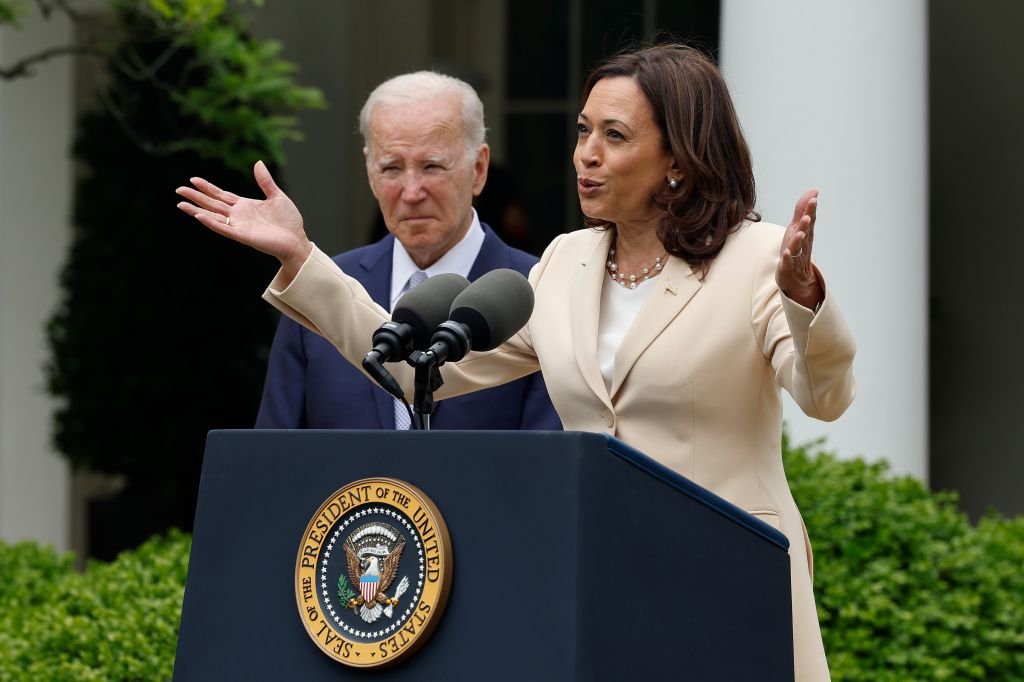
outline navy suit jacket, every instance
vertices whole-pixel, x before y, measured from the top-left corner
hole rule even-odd
[[[255,428],[378,429],[394,429],[394,399],[346,361],[329,342],[286,317],[282,317],[272,345],[263,395]],[[437,402],[430,424],[433,429],[561,430],[561,423],[550,401],[541,374],[537,373],[493,388]],[[344,253],[334,258],[343,271],[361,282],[370,296],[385,309],[389,309],[394,236],[389,235],[379,242]],[[482,225],[486,236],[467,279],[472,281],[495,268],[512,268],[526,275],[538,259],[528,254],[509,247],[486,225]],[[367,338],[367,351],[372,346]]]

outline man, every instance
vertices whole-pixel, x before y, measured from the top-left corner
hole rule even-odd
[[[359,114],[369,183],[390,234],[380,241],[333,258],[346,273],[359,280],[377,303],[391,311],[401,295],[427,277],[442,273],[460,274],[472,281],[494,268],[512,268],[526,274],[538,259],[505,245],[487,225],[480,223],[471,202],[482,190],[487,178],[490,148],[484,141],[483,106],[474,90],[463,81],[431,72],[417,72],[387,80],[372,92]],[[273,344],[256,428],[318,428],[381,429],[410,428],[406,407],[353,368],[325,339],[282,317]],[[430,425],[436,429],[562,429],[539,373],[487,390],[437,403]]]

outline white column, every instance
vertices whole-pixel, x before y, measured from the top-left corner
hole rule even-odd
[[[723,0],[721,62],[753,155],[760,209],[765,220],[785,224],[791,219],[794,201],[809,186],[821,189],[814,255],[856,336],[858,347],[855,369],[859,391],[853,405],[838,422],[827,424],[806,418],[791,400],[786,403],[786,418],[797,441],[827,435],[829,445],[842,455],[889,459],[895,471],[927,478],[927,211],[926,6],[923,0],[810,1]]]
[[[67,550],[69,542],[69,475],[66,463],[53,450],[50,441],[53,402],[46,394],[43,367],[48,357],[44,326],[58,300],[58,272],[67,255],[72,187],[72,166],[69,158],[73,123],[72,60],[60,57],[38,66],[31,77],[0,82],[0,538],[9,541],[33,539]],[[68,44],[72,27],[60,17],[44,22],[33,9],[20,30],[7,27],[0,29],[0,64],[9,65],[19,58],[49,46]]]

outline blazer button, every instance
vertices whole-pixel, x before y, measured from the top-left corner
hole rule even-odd
[[[610,412],[605,412],[600,415],[600,417],[603,422],[607,427],[611,427],[614,425],[615,421],[614,415]]]

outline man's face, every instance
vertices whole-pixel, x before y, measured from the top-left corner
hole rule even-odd
[[[489,147],[482,145],[475,158],[469,158],[464,141],[461,118],[456,101],[451,97],[435,97],[416,104],[401,107],[376,106],[371,117],[369,146],[364,151],[371,190],[378,202],[388,229],[402,244],[419,267],[426,268],[438,260],[466,234],[472,218],[471,207],[473,197],[479,194],[485,184],[489,159]]]

